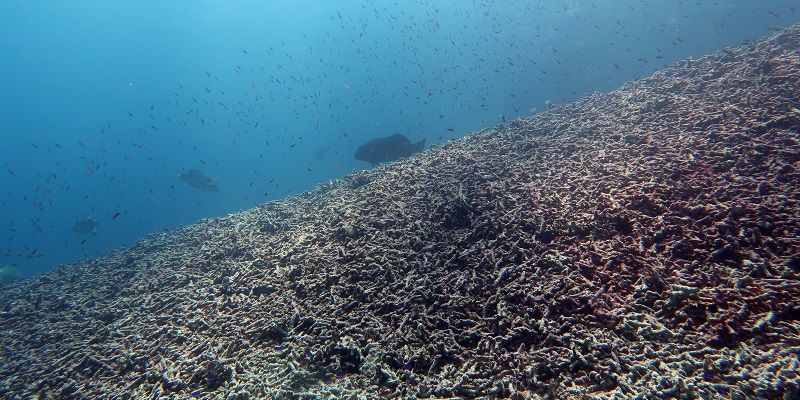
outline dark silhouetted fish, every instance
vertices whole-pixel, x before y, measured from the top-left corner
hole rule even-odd
[[[217,192],[218,190],[217,185],[212,178],[208,176],[197,170],[191,170],[187,172],[178,175],[178,179],[185,182],[191,186],[206,192]]]
[[[315,159],[320,161],[325,160],[327,156],[330,149],[329,145],[321,148],[315,153],[314,157]]]
[[[79,234],[85,234],[94,233],[99,225],[99,222],[90,217],[86,218],[75,222],[72,228],[72,231]]]
[[[371,140],[359,146],[355,154],[356,159],[372,163],[373,166],[384,162],[388,162],[409,156],[424,149],[425,139],[413,144],[404,136],[400,134],[395,134],[390,136]]]
[[[8,284],[13,283],[21,279],[21,275],[19,271],[16,267],[10,266],[0,266],[0,285]]]

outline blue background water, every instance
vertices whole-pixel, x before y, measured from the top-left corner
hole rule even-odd
[[[270,1],[125,1],[85,0],[68,2],[8,0],[0,6],[0,266],[16,264],[25,276],[129,244],[150,233],[224,214],[313,188],[316,184],[370,165],[353,159],[355,148],[365,140],[398,132],[433,145],[510,119],[546,109],[546,102],[569,102],[593,90],[608,91],[677,59],[701,55],[769,34],[773,29],[797,22],[800,17],[795,1],[676,1],[672,0],[512,1]],[[201,192],[176,179],[178,174],[194,167],[216,178],[221,190],[216,193]],[[71,231],[74,221],[90,216],[101,223],[95,234],[81,235]]]

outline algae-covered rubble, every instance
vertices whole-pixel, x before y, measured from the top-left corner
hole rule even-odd
[[[765,40],[698,59],[683,61],[608,94],[595,94],[534,116],[492,128],[400,161],[320,186],[316,191],[221,218],[203,221],[173,233],[154,235],[129,248],[6,286],[0,294],[0,393],[10,398],[216,398],[220,399],[299,398],[783,398],[797,397],[800,344],[800,110],[800,26]]]

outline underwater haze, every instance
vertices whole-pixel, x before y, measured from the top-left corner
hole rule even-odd
[[[353,158],[357,148],[365,142],[399,133],[415,144],[424,140],[428,147],[598,91],[608,91],[680,59],[704,54],[763,36],[800,20],[796,1],[680,1],[664,0],[506,1],[73,1],[69,2],[12,0],[4,2],[0,16],[0,163],[0,266],[14,266],[25,277],[129,244],[148,235],[305,191],[356,169],[374,168],[371,163]]]

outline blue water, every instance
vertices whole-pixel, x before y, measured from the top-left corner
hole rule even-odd
[[[572,101],[593,90],[608,91],[678,59],[705,54],[763,36],[800,20],[796,1],[676,1],[672,0],[514,1],[248,1],[109,1],[105,0],[51,1],[7,0],[0,11],[0,265],[15,265],[25,276],[131,244],[146,235],[228,213],[313,188],[317,184],[372,165],[352,158],[357,146],[367,140],[396,133],[434,145],[510,119],[545,110],[548,104]],[[204,193],[176,179],[178,173],[198,168],[218,181],[219,193]],[[94,235],[73,233],[73,222],[91,216],[100,223]]]

